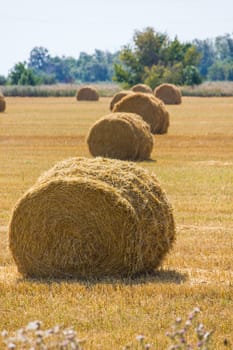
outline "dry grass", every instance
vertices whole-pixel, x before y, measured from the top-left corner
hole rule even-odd
[[[73,156],[89,156],[85,140],[86,133],[92,124],[101,116],[108,113],[110,98],[100,99],[99,104],[85,103],[78,105],[73,98],[48,99],[7,98],[7,111],[0,116],[0,294],[0,309],[1,315],[0,328],[15,329],[35,319],[41,319],[47,327],[55,324],[74,325],[80,336],[87,338],[86,349],[119,349],[124,345],[134,340],[135,336],[142,333],[160,349],[165,349],[169,343],[164,334],[173,322],[175,315],[185,316],[196,305],[200,306],[202,313],[200,317],[208,329],[214,329],[214,349],[232,349],[233,309],[233,283],[232,266],[233,244],[233,225],[232,221],[233,203],[233,98],[184,98],[181,106],[168,106],[171,126],[167,135],[155,136],[155,144],[152,156],[153,161],[138,163],[143,167],[155,172],[173,205],[177,228],[177,242],[164,263],[163,269],[152,276],[142,276],[135,280],[108,280],[83,283],[76,281],[26,281],[17,276],[16,270],[7,249],[6,227],[9,220],[11,209],[20,195],[33,184],[39,175],[58,161]],[[228,346],[223,345],[224,339],[228,339]]]

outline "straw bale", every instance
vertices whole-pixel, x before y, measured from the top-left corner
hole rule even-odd
[[[142,120],[142,118],[136,114],[130,113],[110,113],[99,120],[93,125],[89,131],[87,138],[87,142],[90,152],[94,157],[99,156],[124,160],[142,160],[149,159],[153,148],[153,138],[148,124]]]
[[[37,182],[18,202],[13,211],[9,231],[10,248],[19,271],[23,276],[40,277],[58,277],[97,278],[107,276],[130,276],[137,273],[150,271],[159,266],[173,244],[175,237],[174,221],[171,207],[155,176],[130,162],[126,162],[104,158],[72,158],[58,163],[51,169],[40,177]]]
[[[115,105],[112,112],[126,112],[139,114],[143,119],[146,122],[150,125],[152,135],[153,134],[161,134],[166,133],[169,126],[169,114],[163,102],[152,95],[141,93],[134,93],[134,94],[127,96],[123,98],[117,103]]]
[[[94,87],[88,86],[80,88],[77,92],[76,97],[76,99],[79,101],[98,101],[99,99],[99,95],[97,91]]]
[[[124,97],[128,95],[133,93],[133,91],[129,90],[123,90],[119,92],[114,95],[110,103],[110,110],[112,111],[115,104],[119,101]]]
[[[154,95],[161,100],[166,104],[181,104],[182,100],[181,92],[179,88],[173,84],[160,84],[154,91]]]
[[[4,112],[6,108],[6,102],[4,97],[2,93],[0,91],[0,112]]]
[[[152,90],[148,85],[144,84],[138,84],[134,85],[131,89],[133,92],[139,92],[153,94],[153,91]]]

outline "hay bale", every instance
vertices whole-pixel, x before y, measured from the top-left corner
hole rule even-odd
[[[112,113],[103,117],[94,124],[89,131],[87,138],[87,142],[90,152],[94,157],[99,156],[124,160],[142,160],[149,159],[153,148],[153,138],[150,132],[149,125],[143,121],[141,117],[136,114],[128,113]]]
[[[2,93],[0,91],[0,112],[4,112],[6,108],[6,102],[4,97]]]
[[[97,91],[94,87],[86,86],[81,88],[77,91],[76,98],[79,101],[98,101],[99,99],[99,95]]]
[[[138,84],[134,85],[131,89],[133,92],[139,92],[153,94],[153,91],[152,90],[148,85],[144,84]]]
[[[152,270],[160,265],[164,257],[171,248],[175,238],[175,232],[173,216],[171,207],[155,176],[129,162],[100,158],[73,158],[57,163],[54,167],[40,177],[37,182],[18,202],[13,211],[9,228],[9,246],[19,271],[23,276],[38,277],[70,277],[84,278],[110,276],[128,276]]]
[[[163,102],[152,95],[141,93],[134,93],[134,94],[127,96],[123,98],[117,103],[115,105],[112,112],[124,112],[135,113],[141,116],[145,122],[147,122],[150,126],[152,134],[161,134],[166,133],[169,126],[169,114]]]
[[[159,98],[161,100],[166,104],[181,104],[182,100],[181,92],[179,88],[176,86],[172,84],[162,84],[155,88],[154,93],[155,97]]]
[[[110,110],[112,111],[115,104],[120,101],[123,97],[128,96],[128,95],[133,93],[133,91],[129,90],[123,90],[119,92],[114,95],[110,103]]]

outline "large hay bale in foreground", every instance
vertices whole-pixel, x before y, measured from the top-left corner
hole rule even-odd
[[[0,112],[4,112],[6,108],[6,102],[4,97],[2,93],[0,91]]]
[[[153,92],[151,88],[149,88],[151,87],[145,84],[137,84],[135,85],[130,89],[134,92],[139,92],[153,94]]]
[[[154,134],[162,134],[166,133],[169,126],[169,114],[163,102],[152,95],[141,93],[134,93],[134,94],[127,96],[123,98],[117,103],[115,105],[112,112],[126,112],[139,114],[143,119],[146,122],[150,125],[151,131]]]
[[[161,100],[166,104],[181,104],[182,100],[181,93],[180,89],[176,86],[172,84],[162,84],[155,88],[154,93],[155,97],[159,98]]]
[[[93,125],[89,131],[87,138],[87,142],[90,152],[94,157],[99,156],[124,160],[142,160],[149,159],[153,148],[153,138],[149,126],[141,117],[136,114],[128,113],[110,113],[99,120]]]
[[[86,86],[81,88],[77,91],[76,98],[79,101],[98,101],[99,99],[99,95],[97,91],[94,87]]]
[[[57,163],[54,167],[40,177],[37,182],[18,202],[13,211],[9,229],[9,246],[19,271],[23,276],[38,277],[70,277],[84,278],[110,276],[128,276],[152,270],[160,265],[164,257],[172,246],[175,236],[174,221],[171,207],[155,176],[129,162],[99,158],[73,158]]]
[[[114,95],[110,103],[110,110],[112,111],[114,107],[114,105],[122,99],[122,98],[131,94],[133,94],[133,91],[129,90],[123,90],[119,92]]]

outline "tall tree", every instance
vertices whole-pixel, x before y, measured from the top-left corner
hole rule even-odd
[[[142,31],[136,31],[133,38],[134,44],[134,53],[137,58],[140,65],[148,67],[151,67],[158,64],[162,57],[162,53],[163,49],[167,46],[168,42],[168,37],[165,33],[156,32],[152,27],[148,27]]]
[[[173,82],[177,84],[183,84],[183,72],[186,67],[190,66],[194,66],[198,64],[200,59],[200,55],[196,48],[192,44],[188,43],[182,44],[177,37],[173,40],[169,40],[167,34],[156,32],[153,28],[149,27],[142,31],[136,31],[133,37],[133,44],[125,46],[121,52],[119,57],[121,62],[115,65],[115,74],[114,79],[119,82],[123,82],[126,86],[130,86],[139,83],[145,82],[153,87],[161,82]]]
[[[39,72],[45,70],[46,70],[48,64],[50,59],[50,57],[49,53],[47,49],[43,47],[35,47],[31,50],[28,64],[28,66],[37,72]]]
[[[215,49],[213,40],[208,39],[202,40],[195,39],[193,42],[193,44],[196,48],[199,53],[200,53],[201,57],[198,66],[200,73],[203,77],[207,77],[209,67],[214,63],[216,54],[216,50]]]
[[[12,85],[36,85],[39,81],[38,77],[34,74],[33,70],[27,67],[26,62],[19,62],[14,66],[9,75],[9,80]]]

